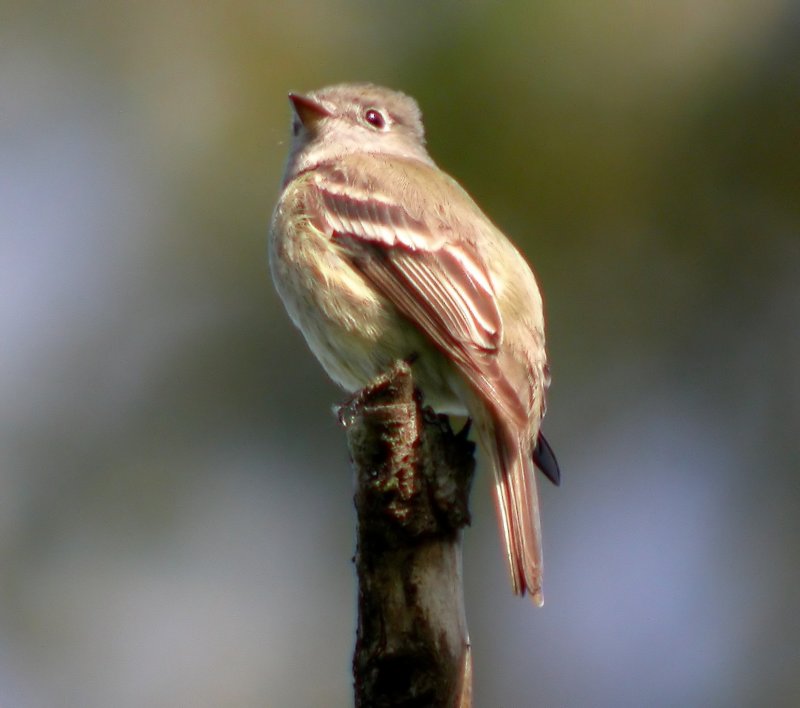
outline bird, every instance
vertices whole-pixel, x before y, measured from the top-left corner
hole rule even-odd
[[[538,466],[553,483],[560,484],[560,467],[540,429],[550,377],[545,345],[543,302],[535,276],[524,257],[453,178],[437,167],[427,150],[421,112],[415,100],[404,93],[369,83],[344,83],[305,93],[290,93],[292,141],[270,227],[268,246],[271,276],[285,309],[330,378],[348,392],[357,392],[401,359],[410,362],[414,381],[428,404],[441,413],[468,415],[493,474],[495,502],[512,588],[517,595],[529,595],[537,606],[543,605],[541,524],[534,466]]]

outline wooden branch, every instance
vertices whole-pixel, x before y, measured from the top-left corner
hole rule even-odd
[[[445,416],[437,416],[428,408],[424,412],[407,363],[401,362],[340,409],[340,419],[345,426],[356,479],[355,505],[358,517],[356,564],[358,580],[358,627],[353,665],[356,708],[409,707],[470,708],[472,701],[472,665],[464,608],[461,566],[461,528],[469,523],[468,497],[474,472],[474,445],[466,439],[466,430],[454,435]]]

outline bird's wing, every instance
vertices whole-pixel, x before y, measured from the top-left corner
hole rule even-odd
[[[361,172],[346,172],[339,167],[315,170],[315,197],[308,206],[315,221],[337,243],[353,265],[406,317],[419,328],[453,361],[479,394],[509,422],[513,422],[522,430],[529,425],[526,393],[513,384],[501,368],[497,356],[503,340],[503,324],[493,283],[485,265],[473,242],[459,233],[457,224],[448,223],[419,207],[414,211],[372,185],[396,176],[399,186],[409,190],[407,177],[385,166],[376,182]],[[446,183],[435,184],[437,190],[451,190],[450,202],[469,198],[447,179]]]
[[[533,452],[533,459],[534,463],[551,482],[556,486],[560,486],[561,478],[560,467],[554,452],[549,443],[540,430],[537,435],[536,443]]]

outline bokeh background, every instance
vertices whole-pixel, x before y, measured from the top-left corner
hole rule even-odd
[[[0,5],[0,704],[5,708],[349,706],[354,617],[352,480],[343,438],[330,409],[343,395],[328,382],[285,315],[268,279],[265,240],[288,142],[288,93],[344,80],[370,80],[402,89],[421,101],[433,158],[461,181],[533,262],[545,294],[554,380],[545,430],[559,455],[565,481],[559,490],[542,485],[546,575],[544,610],[510,596],[484,473],[476,482],[465,554],[468,615],[475,655],[477,706],[798,706],[800,697],[800,6],[791,0],[456,2],[267,1],[5,2]]]

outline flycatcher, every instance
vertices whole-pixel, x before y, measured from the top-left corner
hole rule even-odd
[[[411,362],[414,380],[428,403],[441,412],[470,415],[494,473],[496,505],[514,593],[528,594],[541,606],[542,553],[534,461],[556,485],[561,477],[554,455],[539,431],[549,382],[542,301],[533,272],[515,247],[489,220],[461,186],[436,166],[426,150],[421,114],[415,101],[404,94],[369,84],[341,84],[303,95],[289,94],[294,111],[292,126],[293,138],[277,206],[272,217],[269,245],[271,273],[286,310],[331,378],[349,392],[355,392],[386,371],[398,358]]]

